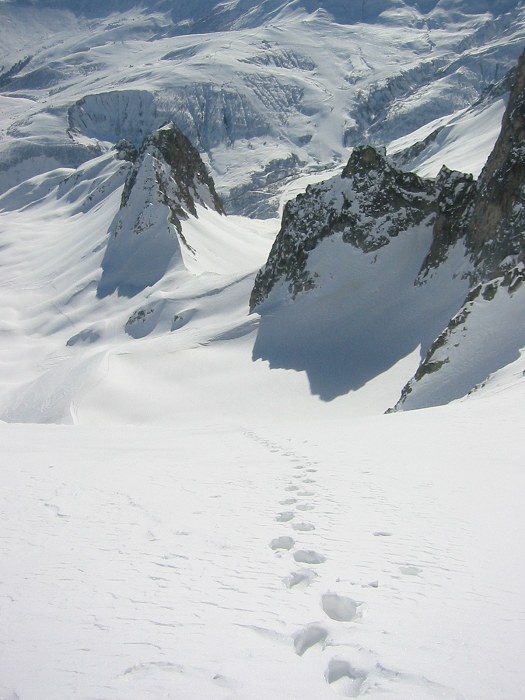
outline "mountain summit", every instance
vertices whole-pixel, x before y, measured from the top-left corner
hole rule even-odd
[[[102,274],[96,295],[103,297],[116,291],[123,296],[134,296],[147,287],[153,285],[162,278],[170,267],[184,266],[181,245],[192,255],[196,252],[184,239],[181,222],[191,217],[198,217],[196,204],[223,214],[223,208],[213,183],[197,151],[179,129],[172,125],[167,125],[146,138],[138,153],[130,143],[120,142],[116,147],[120,157],[133,162],[125,183],[120,208],[109,230],[109,238],[102,264]]]

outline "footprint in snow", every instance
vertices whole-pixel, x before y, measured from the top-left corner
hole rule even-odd
[[[285,488],[284,490],[289,492],[291,491],[295,491],[299,490],[299,487],[295,485],[290,485],[286,487]]]
[[[269,545],[271,549],[275,551],[283,549],[286,550],[290,550],[294,546],[295,542],[293,538],[289,536],[282,536],[272,539]]]
[[[380,530],[381,531],[376,531],[372,534],[376,537],[388,537],[392,536],[392,533],[388,531],[384,531]]]
[[[325,593],[322,597],[321,604],[324,611],[327,616],[336,621],[347,622],[354,620],[359,614],[360,604],[353,599],[333,593]]]
[[[399,569],[401,573],[407,575],[418,576],[423,570],[422,568],[415,566],[409,565],[405,565],[407,566],[400,566]]]
[[[309,503],[301,503],[296,506],[298,510],[305,511],[312,510],[316,507],[315,506]]]
[[[447,700],[457,700],[458,696],[455,690],[447,686],[434,682],[423,676],[399,672],[398,670],[390,669],[379,663],[371,661],[361,668],[344,658],[336,657],[331,660],[325,673],[325,679],[332,689],[338,694],[344,697],[358,697],[366,695],[373,689],[379,694],[385,691],[390,695],[388,691],[390,685],[394,689],[396,697],[408,698],[437,697]]]
[[[293,512],[289,511],[285,511],[278,514],[275,519],[278,522],[288,522],[294,518],[295,517]]]
[[[291,505],[296,503],[298,499],[294,498],[289,498],[279,502],[280,505]]]
[[[300,569],[300,570],[293,572],[283,580],[283,581],[287,588],[291,589],[298,588],[298,589],[307,587],[317,576],[317,573],[315,571],[308,569]]]
[[[220,687],[230,689],[235,689],[238,685],[237,681],[221,674],[215,674],[212,679],[215,684]]]
[[[46,502],[44,502],[44,506],[50,509],[55,513],[56,517],[61,518],[67,519],[70,517],[69,516],[61,512],[60,508],[57,506],[53,504]]]
[[[361,693],[363,685],[367,678],[367,674],[363,671],[356,669],[347,661],[343,659],[335,658],[330,661],[327,669],[325,673],[325,678],[327,682],[336,693],[344,697],[358,697]]]
[[[312,624],[300,630],[293,635],[294,647],[295,653],[300,656],[301,656],[312,647],[318,644],[324,645],[328,632],[325,628],[320,625]]]
[[[297,550],[293,555],[295,561],[299,563],[316,564],[324,563],[326,561],[326,557],[324,555],[313,550]]]
[[[297,531],[303,532],[312,531],[316,529],[314,525],[312,523],[304,522],[297,522],[292,524],[292,528]]]

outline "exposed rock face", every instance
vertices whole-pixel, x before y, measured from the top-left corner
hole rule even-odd
[[[215,190],[214,182],[208,173],[199,153],[179,129],[171,124],[156,131],[145,140],[140,151],[137,155],[135,165],[126,183],[122,197],[122,208],[127,205],[139,172],[145,161],[150,158],[155,160],[155,177],[164,201],[170,208],[172,222],[180,233],[181,227],[180,221],[188,218],[188,214],[197,216],[195,203],[199,203],[220,213],[224,213],[221,202]],[[127,151],[133,157],[132,145]]]
[[[520,59],[515,76],[515,81],[503,120],[501,133],[479,179],[476,199],[469,225],[469,244],[481,273],[481,279],[489,279],[500,272],[504,261],[505,270],[525,260],[525,206],[525,52]]]
[[[457,241],[465,227],[463,220],[459,221],[457,215],[471,196],[473,185],[472,178],[443,168],[437,180],[423,179],[414,174],[396,169],[386,157],[385,153],[370,146],[363,146],[355,149],[341,175],[316,186],[309,186],[304,194],[287,203],[283,213],[282,225],[265,267],[258,273],[250,301],[251,311],[263,302],[278,282],[286,282],[291,297],[315,287],[315,281],[308,269],[308,255],[323,239],[342,232],[342,239],[366,253],[382,248],[402,232],[421,225],[434,228],[434,241],[427,257],[422,265],[422,271],[438,264],[444,257],[448,248]]]
[[[435,215],[433,227],[432,245],[424,261],[418,280],[422,281],[429,272],[444,262],[451,247],[465,237],[468,229],[470,213],[472,209],[476,185],[472,176],[453,171],[443,165],[436,179],[436,198],[433,204]]]
[[[472,279],[476,283],[461,308],[431,347],[415,375],[404,387],[395,409],[413,408],[447,402],[462,396],[507,362],[517,358],[519,348],[525,346],[525,323],[523,283],[525,278],[525,52],[519,61],[507,109],[503,118],[501,132],[474,191],[468,197],[464,208],[457,213],[465,234],[466,245],[474,263]],[[489,301],[491,309],[492,315],[487,307]]]
[[[351,286],[352,277],[362,279],[362,262],[354,255],[351,268],[343,269],[339,260],[330,260],[325,240],[342,241],[366,255],[375,251],[385,259],[382,250],[402,234],[414,237],[414,250],[419,244],[417,237],[423,230],[428,233],[429,247],[411,284],[429,290],[430,283],[441,296],[454,280],[462,279],[472,288],[467,297],[448,298],[450,322],[434,343],[424,344],[429,324],[413,332],[413,341],[419,333],[423,360],[415,376],[407,385],[397,406],[420,407],[459,398],[497,369],[525,344],[525,332],[506,331],[503,322],[525,328],[517,298],[522,302],[525,251],[525,53],[519,61],[500,136],[477,183],[469,176],[442,168],[436,180],[426,180],[395,168],[382,152],[367,146],[355,149],[341,176],[311,187],[285,207],[281,228],[266,264],[257,276],[249,305],[264,317],[268,310],[276,318],[283,303],[312,295],[312,309],[327,288],[333,288],[333,275],[344,275],[347,281],[339,288],[370,296],[382,287],[382,279],[372,279],[377,272],[370,268],[370,281]],[[441,318],[445,305],[437,297],[427,308],[429,314]],[[485,307],[489,302],[501,310],[497,324]],[[357,332],[368,333],[355,313],[351,320]],[[429,388],[415,401],[416,387],[422,380]],[[459,345],[470,349],[472,362],[468,355],[455,350]],[[386,322],[384,342],[389,343],[388,332],[396,332]],[[359,362],[366,364],[366,349],[361,347]],[[392,300],[376,298],[375,304],[388,305]],[[508,344],[503,352],[498,342],[498,335]],[[332,246],[340,258],[346,257],[340,247]],[[288,302],[287,325],[291,326],[291,306]],[[441,380],[449,384],[446,391],[437,386]],[[473,305],[476,310],[469,324],[463,322],[471,315]],[[499,328],[497,333],[486,332],[492,325]],[[304,334],[301,345],[307,346],[310,341]],[[348,298],[346,304],[355,306],[357,300]],[[390,255],[394,265],[401,265],[401,261]],[[355,372],[364,374],[362,367],[355,366]],[[414,301],[414,314],[421,304]],[[300,313],[306,314],[303,302]]]
[[[414,376],[404,387],[394,410],[409,410],[444,404],[462,397],[484,383],[490,374],[518,359],[521,350],[525,345],[525,267],[520,264],[502,276],[476,286],[469,293],[464,303],[432,345]]]
[[[210,208],[222,214],[223,210],[212,180],[208,174],[198,152],[178,129],[171,124],[160,129],[147,138],[138,153],[130,143],[122,142],[117,145],[118,158],[132,162],[122,195],[121,207],[110,228],[108,244],[102,264],[103,273],[98,286],[97,295],[103,297],[116,291],[123,296],[132,296],[148,286],[155,284],[171,266],[184,265],[180,245],[187,245],[182,232],[182,222],[190,216],[197,217],[197,204]]]

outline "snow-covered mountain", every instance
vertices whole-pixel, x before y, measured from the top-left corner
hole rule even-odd
[[[195,256],[196,252],[186,241],[182,232],[182,222],[191,216],[198,217],[196,204],[223,214],[222,205],[198,152],[176,127],[168,124],[145,139],[138,153],[129,142],[119,142],[116,147],[122,157],[133,162],[124,187],[120,209],[110,227],[109,237],[102,262],[102,275],[97,287],[97,297],[104,297],[118,290],[119,295],[134,296],[159,281],[170,268],[184,266],[182,247]]]
[[[75,167],[124,138],[139,146],[147,135],[167,121],[173,121],[206,157],[228,212],[272,216],[277,209],[282,188],[299,173],[313,172],[346,162],[349,147],[363,143],[387,144],[437,120],[432,131],[454,125],[456,131],[489,109],[496,123],[502,111],[502,94],[492,87],[504,78],[519,56],[524,38],[523,2],[404,2],[400,0],[313,3],[272,1],[268,2],[203,3],[146,3],[135,9],[135,3],[5,2],[0,4],[0,83],[2,91],[0,190],[56,166]],[[477,155],[480,169],[491,147],[490,142]]]
[[[1,2],[0,162],[5,318],[2,417],[9,420],[94,420],[107,409],[119,423],[133,404],[133,421],[165,420],[184,400],[169,390],[162,359],[145,373],[142,356],[208,348],[204,362],[232,377],[240,360],[225,365],[217,346],[240,350],[247,384],[271,411],[285,384],[285,396],[322,397],[334,412],[384,411],[396,403],[403,388],[466,299],[470,287],[498,275],[500,261],[515,251],[509,246],[475,280],[474,248],[487,264],[490,257],[481,241],[486,202],[497,176],[474,183],[496,141],[525,33],[523,2],[329,2],[201,3],[185,7],[159,2],[76,3],[72,2]],[[283,226],[250,300],[258,314],[247,314],[254,272],[263,265],[279,224],[269,217],[284,207]],[[129,403],[117,378],[124,374],[130,361],[141,403]],[[485,188],[471,217],[479,243],[469,242],[467,211],[480,187]],[[460,396],[487,377],[475,374],[448,399]],[[227,381],[218,391],[218,411],[231,396]],[[294,303],[274,304],[287,297],[279,275],[290,284]],[[156,386],[164,399],[146,399],[148,386]],[[201,381],[192,359],[184,376]],[[190,401],[201,411],[202,396],[189,389]],[[246,394],[240,390],[235,399],[242,414]],[[348,162],[351,147],[364,141],[377,146],[356,147]],[[306,194],[283,206],[311,182]],[[492,156],[487,172],[501,167]],[[324,185],[314,184],[335,173]]]
[[[523,654],[524,622],[523,402],[525,389],[524,238],[524,84],[525,4],[519,0],[103,0],[0,0],[0,435],[2,450],[0,602],[0,700],[165,700],[329,700],[334,697],[409,700],[524,700]]]
[[[265,266],[257,275],[250,305],[263,316],[253,354],[276,366],[304,370],[309,374],[312,390],[326,399],[360,386],[419,347],[423,360],[412,381],[406,385],[397,407],[419,407],[446,403],[462,396],[519,355],[525,344],[525,322],[522,284],[525,259],[525,243],[523,150],[525,146],[525,53],[520,59],[500,136],[479,179],[443,168],[434,181],[396,169],[383,154],[368,146],[355,149],[341,174],[312,187],[285,207],[281,228]],[[488,303],[489,309],[478,309],[479,302]],[[464,306],[466,290],[473,288]],[[450,325],[445,319],[454,310]]]

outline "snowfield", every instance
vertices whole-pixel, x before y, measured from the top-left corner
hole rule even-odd
[[[0,425],[3,446],[1,508],[4,515],[0,596],[2,613],[0,695],[3,699],[98,698],[129,700],[148,698],[310,699],[345,697],[416,699],[520,700],[524,697],[523,642],[525,632],[523,458],[517,446],[525,428],[522,409],[524,380],[520,389],[435,409],[352,420],[298,421],[282,412],[270,423],[258,422],[256,408],[238,424],[210,414],[193,426],[175,414],[171,428]]]

